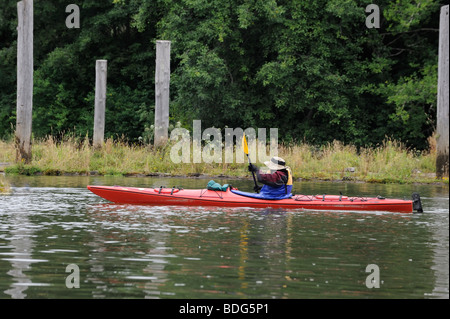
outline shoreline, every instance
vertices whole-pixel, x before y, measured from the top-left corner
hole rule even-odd
[[[0,175],[8,176],[69,176],[114,176],[132,178],[163,177],[170,178],[193,179],[216,179],[239,180],[244,180],[251,179],[251,175],[242,175],[206,174],[199,173],[177,174],[159,172],[147,173],[133,173],[111,174],[100,173],[99,171],[79,172],[71,172],[56,170],[52,170],[52,172],[43,172],[39,169],[35,169],[31,172],[27,171],[26,173],[8,173],[5,168],[13,167],[17,164],[12,164],[7,166],[1,165],[6,163],[0,163]],[[310,178],[300,177],[294,178],[294,182],[328,182],[335,183],[386,184],[392,184],[431,185],[449,185],[448,177],[441,180],[430,177],[422,179],[403,181],[405,180],[388,179],[384,178],[376,179],[373,178],[365,180],[354,177],[334,178],[330,177],[318,178]]]
[[[237,163],[222,162],[216,163],[194,163],[192,157],[189,162],[175,163],[171,158],[172,145],[168,144],[165,148],[157,149],[142,145],[129,145],[123,142],[107,139],[101,150],[94,149],[87,138],[81,139],[70,137],[58,142],[51,136],[43,140],[33,140],[33,157],[30,164],[15,163],[15,147],[13,141],[0,141],[0,174],[34,176],[113,176],[136,177],[158,177],[208,179],[251,179],[245,163],[238,163],[239,147],[232,151]],[[338,141],[318,147],[304,143],[292,145],[279,145],[278,154],[289,164],[296,182],[307,181],[345,183],[410,184],[438,184],[449,185],[448,178],[436,179],[435,169],[436,157],[435,147],[420,152],[409,149],[398,141],[387,140],[373,148],[358,148],[353,145],[345,145]],[[255,164],[264,169],[264,164],[255,159]]]

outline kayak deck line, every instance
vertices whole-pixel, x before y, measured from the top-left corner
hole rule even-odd
[[[414,200],[396,199],[387,199],[381,196],[375,197],[351,197],[340,195],[294,195],[290,198],[276,200],[247,197],[243,195],[232,193],[229,188],[225,191],[220,191],[205,189],[159,188],[142,188],[115,186],[100,186],[88,185],[87,188],[95,194],[113,203],[164,206],[176,205],[187,206],[219,206],[234,207],[277,208],[300,209],[323,210],[386,211],[392,212],[411,213],[415,210],[421,211],[420,197],[416,196]]]

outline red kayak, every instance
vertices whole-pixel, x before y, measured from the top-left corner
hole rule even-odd
[[[204,189],[158,188],[141,188],[114,186],[96,186],[90,185],[86,187],[98,196],[115,203],[128,204],[153,205],[210,206],[242,207],[300,209],[314,210],[367,211],[384,211],[406,213],[411,213],[415,210],[421,212],[420,196],[414,192],[412,200],[392,199],[387,199],[379,196],[374,198],[360,197],[351,197],[339,195],[294,195],[290,198],[277,200],[254,198],[251,197],[253,193],[245,193],[229,188],[225,191],[219,191]]]

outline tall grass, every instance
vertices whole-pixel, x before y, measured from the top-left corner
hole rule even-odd
[[[140,174],[146,175],[161,174],[189,176],[202,174],[215,176],[220,175],[234,177],[249,177],[246,164],[228,163],[193,163],[191,154],[191,163],[173,163],[170,157],[171,144],[160,150],[141,145],[132,145],[120,140],[107,139],[102,150],[94,150],[86,138],[65,137],[59,142],[50,136],[45,139],[33,141],[32,163],[27,165],[21,163],[11,165],[5,169],[6,173],[58,175],[63,174],[86,174],[117,175]],[[306,180],[348,180],[374,182],[390,182],[401,183],[434,181],[436,150],[431,147],[429,151],[421,152],[410,150],[397,141],[388,139],[376,148],[358,148],[353,145],[345,145],[338,140],[320,147],[304,143],[295,145],[280,145],[277,154],[284,158],[292,170],[294,177]],[[0,162],[14,163],[15,153],[13,142],[0,142]]]
[[[305,144],[282,148],[280,152],[290,164],[294,175],[306,179],[332,179],[374,182],[393,182],[402,183],[419,181],[426,182],[434,181],[436,151],[417,152],[409,149],[399,142],[387,139],[382,144],[375,148],[364,148],[358,149],[352,145],[345,145],[337,140],[318,149],[310,145]]]

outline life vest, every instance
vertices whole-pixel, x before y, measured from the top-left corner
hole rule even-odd
[[[286,166],[286,170],[288,174],[288,179],[286,183],[284,185],[276,187],[267,185],[263,185],[258,197],[262,198],[273,199],[281,199],[288,198],[292,197],[292,193],[293,181],[292,174],[290,168]]]

